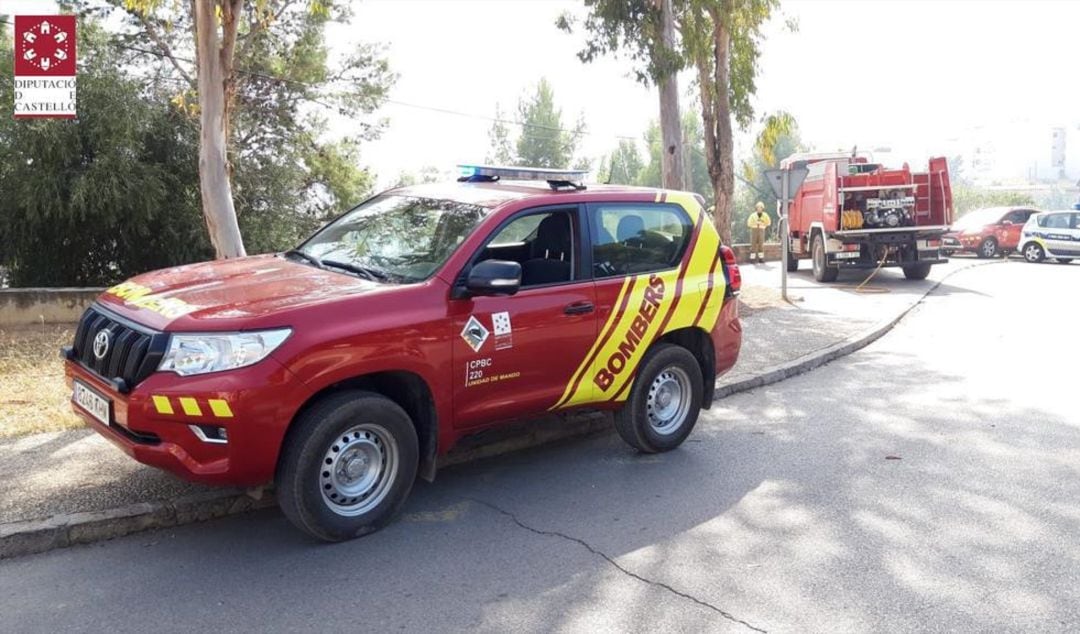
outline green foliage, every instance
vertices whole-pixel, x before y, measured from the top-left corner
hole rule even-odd
[[[656,83],[685,67],[685,60],[679,51],[670,50],[663,45],[661,34],[661,16],[654,0],[583,0],[586,11],[584,18],[565,12],[556,22],[557,27],[569,33],[573,33],[580,28],[586,33],[587,39],[585,46],[577,55],[586,64],[604,55],[628,57],[634,64],[633,73],[637,80],[645,84]],[[674,0],[677,12],[679,0]]]
[[[448,179],[436,166],[427,165],[420,169],[418,173],[407,171],[402,171],[394,183],[390,188],[405,187],[420,184],[439,182]]]
[[[516,143],[516,153],[519,164],[536,167],[559,168],[567,168],[573,159],[575,148],[585,129],[584,123],[580,120],[572,130],[564,131],[561,109],[555,105],[553,89],[545,78],[541,78],[532,97],[523,98],[519,103],[518,110],[519,121],[523,123],[523,130]]]
[[[202,221],[197,183],[197,130],[188,117],[168,104],[167,96],[146,89],[143,82],[117,66],[106,34],[85,20],[79,27],[79,119],[25,121],[0,116],[0,266],[8,268],[12,286],[108,285],[143,271],[213,257]],[[0,111],[12,112],[12,82],[0,81]],[[0,77],[12,76],[11,56],[1,55]],[[9,40],[0,48],[11,50]]]
[[[515,160],[515,152],[509,128],[500,107],[496,104],[495,120],[489,132],[491,148],[485,160],[489,164],[508,166],[513,164]]]
[[[711,206],[713,195],[704,148],[703,128],[699,116],[689,109],[683,113],[681,123],[687,171],[690,181],[688,189],[702,195],[706,200],[706,206]],[[649,154],[649,161],[640,174],[637,184],[650,187],[661,187],[661,159],[663,146],[659,124],[654,120],[650,124],[644,136]]]
[[[1025,191],[989,189],[961,183],[952,185],[954,216],[954,220],[974,210],[989,207],[1016,206],[1036,206],[1036,201],[1031,192]]]
[[[541,78],[536,87],[535,92],[520,99],[517,108],[521,131],[511,148],[510,133],[497,108],[497,119],[489,133],[491,147],[487,160],[498,164],[563,169],[570,167],[574,159],[577,145],[585,133],[585,124],[580,118],[573,128],[568,128],[563,124],[562,111],[556,105],[553,91],[546,78]],[[587,160],[578,159],[574,167],[588,166]]]
[[[234,60],[235,82],[232,96],[229,150],[235,207],[248,253],[286,249],[328,218],[365,197],[373,186],[373,176],[360,166],[360,142],[378,137],[384,123],[367,117],[384,101],[395,78],[381,47],[361,42],[338,59],[332,59],[324,37],[327,24],[347,20],[352,14],[347,3],[258,0],[243,3]],[[103,12],[112,22],[122,16],[128,35],[117,35],[116,42],[156,54],[120,49],[122,63],[147,67],[157,81],[170,88],[174,102],[198,119],[198,97],[190,80],[195,77],[192,20],[188,4],[150,0],[125,0],[123,7]],[[327,136],[329,111],[361,123],[364,131],[356,138],[341,141]],[[83,10],[97,13],[96,5],[87,2]]]
[[[773,221],[771,230],[774,237],[778,227],[776,209],[777,199],[764,175],[765,170],[778,168],[782,160],[795,153],[807,151],[801,140],[797,122],[789,113],[781,111],[764,117],[750,156],[742,161],[741,186],[737,188],[732,218],[732,240],[736,243],[749,242],[750,237],[746,222],[748,217],[754,210],[757,202],[762,202]]]
[[[622,139],[616,149],[611,153],[610,157],[605,157],[602,168],[598,176],[598,181],[606,183],[628,185],[636,185],[645,165],[635,142],[629,139]]]
[[[685,58],[699,66],[699,77],[715,78],[717,58],[715,35],[717,22],[725,25],[730,36],[729,47],[723,57],[728,63],[728,86],[720,86],[714,81],[700,82],[699,88],[711,102],[721,99],[720,91],[725,91],[735,120],[744,130],[752,123],[754,114],[751,99],[756,91],[757,64],[763,37],[762,29],[779,5],[779,0],[741,0],[733,2],[720,0],[676,0],[677,11]],[[795,29],[795,25],[789,21],[788,28]]]

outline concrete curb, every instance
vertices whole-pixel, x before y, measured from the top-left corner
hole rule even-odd
[[[167,502],[139,503],[101,511],[64,514],[41,520],[33,520],[0,525],[0,559],[37,553],[78,544],[85,544],[152,529],[164,528],[217,518],[267,507],[275,505],[274,496],[265,494],[258,499],[233,489],[202,492],[186,496]]]
[[[271,491],[263,491],[258,495],[233,489],[204,491],[167,502],[140,503],[102,511],[65,514],[48,518],[0,525],[0,559],[28,555],[79,544],[86,544],[152,529],[166,528],[213,519],[273,506],[276,502]],[[479,435],[465,441],[442,461],[440,467],[462,464],[560,441],[611,432],[610,416],[598,413],[556,416]],[[714,398],[718,399],[772,384],[809,371],[863,348],[886,334],[954,274],[976,267],[1000,261],[976,262],[948,273],[899,314],[845,340],[791,361],[769,367],[748,378],[730,382],[718,381]]]

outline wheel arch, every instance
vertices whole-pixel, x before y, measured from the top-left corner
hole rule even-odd
[[[713,341],[709,333],[700,328],[692,326],[671,331],[666,333],[653,344],[666,343],[676,345],[688,350],[698,362],[703,378],[703,390],[702,405],[703,409],[710,409],[715,392],[716,370],[716,357]]]
[[[1044,259],[1048,257],[1053,257],[1042,242],[1036,239],[1028,239],[1027,241],[1018,243],[1018,251],[1025,260],[1027,260],[1025,252],[1029,247],[1033,245],[1038,247],[1042,251]]]
[[[437,464],[436,456],[438,447],[438,418],[432,390],[423,377],[413,372],[402,370],[388,370],[359,375],[325,386],[310,396],[294,414],[285,433],[283,444],[288,441],[298,419],[308,410],[321,400],[333,394],[348,390],[364,390],[382,395],[397,404],[408,414],[416,429],[419,447],[420,459],[418,471],[419,476],[429,482],[434,480]]]

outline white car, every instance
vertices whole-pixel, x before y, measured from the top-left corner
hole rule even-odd
[[[1039,213],[1031,216],[1022,228],[1019,243],[1019,251],[1028,262],[1041,262],[1048,258],[1055,258],[1059,263],[1068,264],[1074,258],[1080,258],[1080,210],[1063,210]]]

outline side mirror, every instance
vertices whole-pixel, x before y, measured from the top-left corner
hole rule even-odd
[[[999,224],[1002,226],[1011,226],[1015,223],[1009,220],[1004,220]]]
[[[470,270],[466,281],[465,290],[472,295],[488,296],[497,295],[514,295],[519,289],[521,284],[522,268],[518,262],[501,260],[486,260],[478,263]]]

